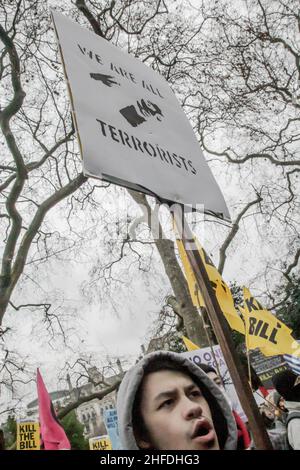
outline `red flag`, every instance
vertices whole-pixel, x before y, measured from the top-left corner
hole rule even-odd
[[[51,399],[43,381],[42,376],[37,368],[37,386],[39,409],[39,413],[41,437],[44,445],[44,450],[70,450],[71,448],[70,443],[61,424],[59,422],[56,416]]]

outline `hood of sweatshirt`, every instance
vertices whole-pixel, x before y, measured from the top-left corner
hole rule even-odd
[[[290,401],[286,400],[284,403],[284,406],[288,409],[289,413],[291,411],[300,411],[300,403],[299,401],[295,402],[296,401]]]
[[[117,399],[117,408],[119,427],[119,433],[123,449],[130,450],[139,450],[133,431],[132,416],[132,410],[136,394],[143,379],[145,369],[152,361],[167,360],[180,367],[185,369],[202,391],[205,389],[206,393],[209,397],[207,401],[210,408],[216,433],[217,433],[220,447],[225,450],[232,450],[236,449],[237,441],[237,430],[235,421],[229,404],[222,392],[209,378],[201,369],[184,356],[180,354],[167,351],[157,351],[147,355],[127,372],[119,388]]]

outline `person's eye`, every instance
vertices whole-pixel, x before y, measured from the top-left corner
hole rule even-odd
[[[199,390],[194,389],[196,390],[192,390],[190,394],[193,398],[201,397],[202,395],[201,391],[198,389]]]
[[[171,407],[174,401],[175,400],[171,398],[169,399],[168,399],[164,401],[160,404],[159,409],[163,408],[167,408]]]

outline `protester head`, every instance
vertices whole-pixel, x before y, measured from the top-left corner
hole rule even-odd
[[[202,450],[235,449],[237,431],[230,407],[226,399],[220,390],[199,367],[180,354],[164,351],[157,351],[146,356],[127,372],[121,384],[118,394],[117,403],[120,437],[124,449],[133,450],[141,449],[170,450]]]
[[[275,407],[279,407],[280,399],[282,398],[279,392],[276,391],[278,390],[273,390],[268,396],[268,401],[270,401]]]
[[[208,376],[222,391],[229,404],[233,414],[236,423],[238,434],[237,432],[238,437],[237,444],[237,450],[243,450],[249,448],[251,441],[249,433],[246,426],[237,411],[234,410],[231,400],[224,386],[224,382],[213,367],[209,365],[204,363],[200,363],[199,366]]]
[[[298,376],[292,371],[288,369],[277,374],[272,378],[273,384],[275,388],[278,392],[286,401],[290,401],[299,402],[300,400],[300,385]]]
[[[287,410],[285,406],[285,401],[283,397],[281,395],[278,403],[278,408],[279,408],[281,412],[286,412]]]
[[[281,413],[286,411],[286,409],[284,405],[285,402],[284,399],[277,390],[274,390],[270,392],[267,398],[268,402],[270,402],[271,406],[273,405],[273,408],[274,406],[276,416],[280,415]]]
[[[265,425],[267,427],[266,428],[270,429],[274,426],[275,414],[275,408],[271,409],[273,408],[267,405],[268,404],[264,404],[259,407],[259,409]]]
[[[209,365],[204,363],[200,363],[199,366],[208,376],[218,387],[223,388],[224,386],[223,382],[221,378],[213,367]]]
[[[206,374],[218,387],[222,392],[226,399],[229,404],[229,405],[232,410],[232,405],[231,400],[225,388],[222,378],[217,373],[215,369],[211,366],[207,364],[203,363],[197,363],[198,367],[200,367]]]

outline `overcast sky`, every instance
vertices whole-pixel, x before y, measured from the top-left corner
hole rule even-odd
[[[132,269],[126,280],[126,273],[122,272],[125,283],[111,292],[111,297],[90,299],[82,293],[82,286],[89,278],[90,271],[93,266],[93,257],[101,254],[101,230],[97,240],[88,241],[78,259],[69,260],[67,256],[62,255],[59,260],[53,260],[45,270],[43,277],[35,280],[37,284],[37,292],[56,292],[55,306],[59,309],[60,299],[68,319],[64,324],[67,328],[66,336],[70,348],[66,348],[60,337],[51,341],[46,333],[46,325],[36,321],[41,317],[40,312],[21,311],[16,314],[6,316],[5,325],[13,329],[7,335],[7,345],[26,359],[27,368],[33,372],[36,367],[40,368],[49,391],[67,386],[59,378],[59,372],[66,361],[72,362],[83,354],[93,356],[94,363],[99,365],[105,363],[107,357],[124,359],[132,363],[140,353],[150,326],[160,310],[166,295],[171,293],[170,285],[158,256],[154,256],[153,273],[145,273]],[[278,226],[273,239],[266,235],[270,228],[257,218],[258,223],[254,224],[252,217],[246,217],[242,223],[234,244],[229,250],[223,278],[228,282],[233,281],[251,288],[254,294],[259,296],[264,294],[266,289],[274,287],[279,278],[279,273],[270,269],[268,279],[258,276],[262,267],[284,255],[284,250],[278,252],[278,238],[282,238],[282,227]],[[255,197],[249,170],[233,172],[231,167],[211,161],[210,165],[223,194],[233,219],[245,202]],[[208,221],[194,229],[217,266],[219,248],[227,233],[223,225],[216,225]],[[19,396],[25,395],[24,404],[35,397],[35,383],[19,386]],[[261,178],[272,178],[277,175],[275,168],[266,165],[261,174]],[[0,399],[0,410],[7,406],[9,397],[2,388]],[[64,215],[59,211],[54,210],[50,217],[62,217],[56,221],[58,226],[65,224]],[[21,301],[30,293],[18,290],[15,297]],[[81,263],[85,250],[88,259]],[[95,290],[103,286],[100,282],[94,286]],[[123,197],[125,190],[121,189],[119,193]]]

